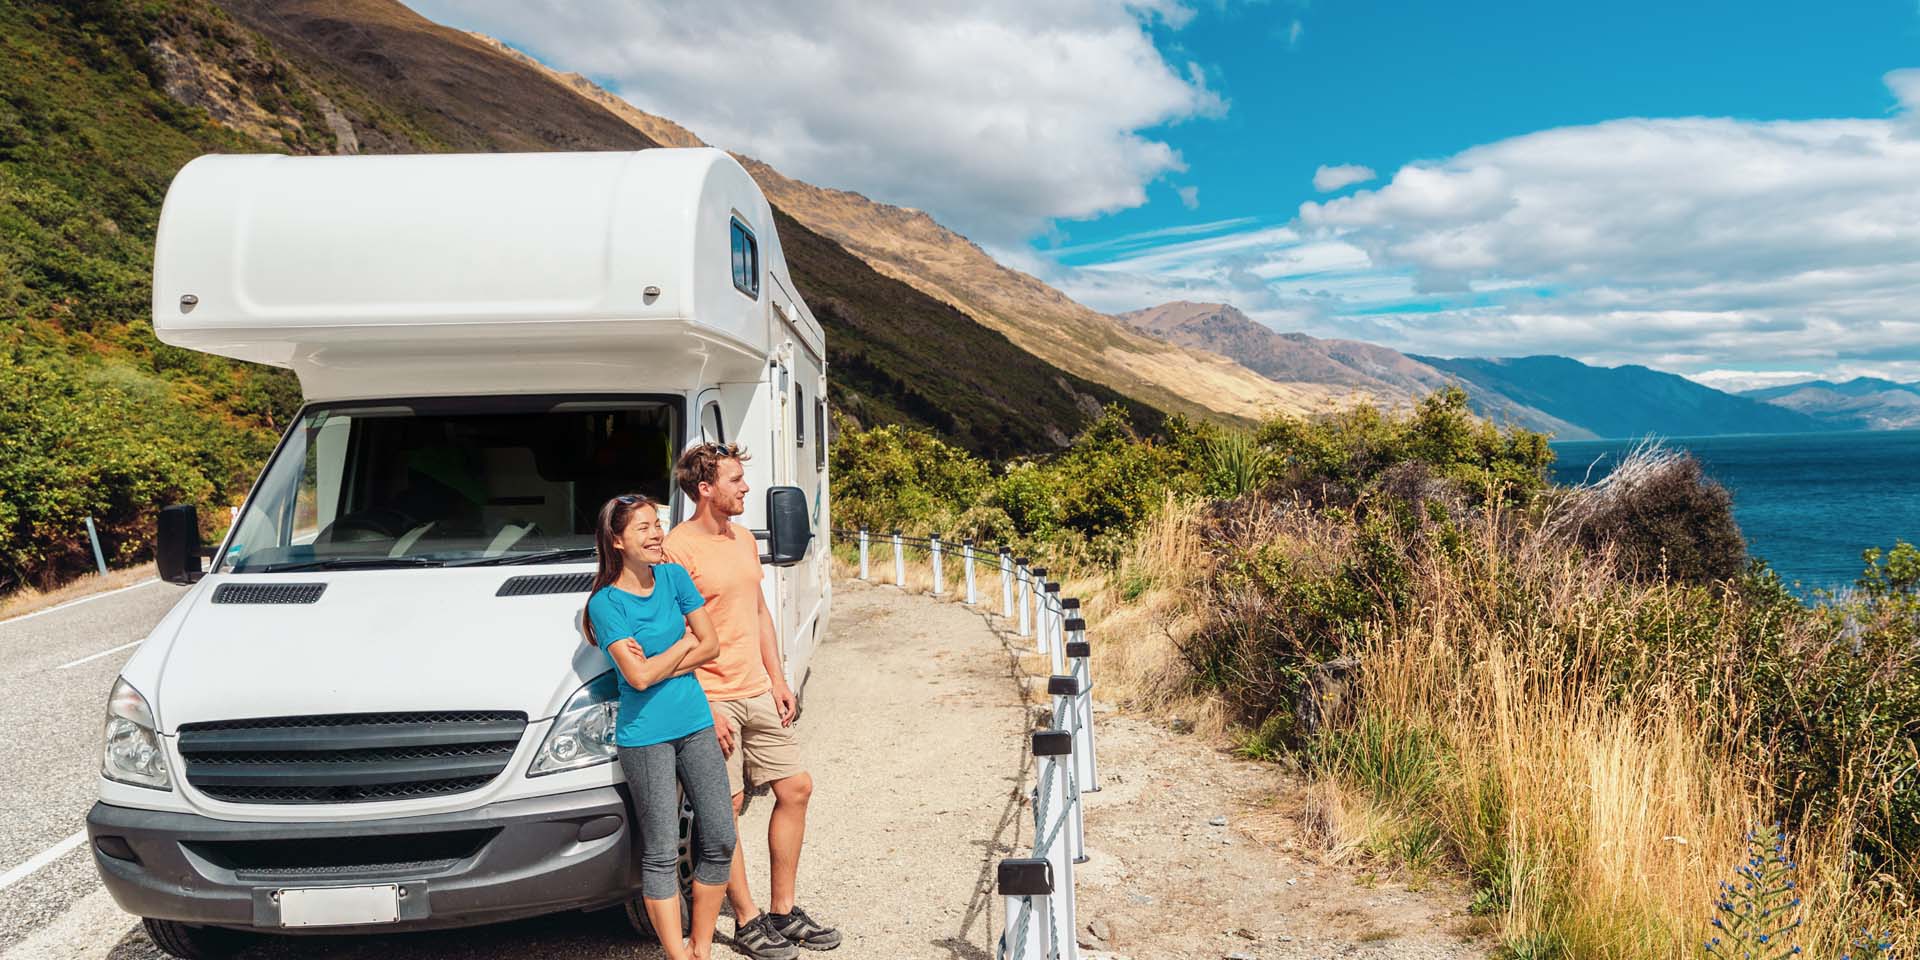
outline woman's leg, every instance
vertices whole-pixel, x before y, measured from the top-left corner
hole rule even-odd
[[[712,729],[702,729],[676,742],[679,779],[695,815],[694,834],[696,846],[690,932],[692,955],[698,960],[709,958],[718,915],[733,862],[736,839],[730,793],[724,758]]]
[[[689,960],[681,928],[680,893],[677,875],[679,801],[677,787],[675,745],[670,742],[641,747],[622,747],[617,750],[635,807],[636,825],[641,832],[641,865],[642,895],[647,915],[669,960]]]

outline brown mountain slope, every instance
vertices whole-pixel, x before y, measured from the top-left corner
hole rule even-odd
[[[213,0],[242,24],[265,36],[329,105],[337,104],[351,142],[367,152],[642,149],[686,140],[650,137],[644,129],[579,94],[525,57],[504,56],[501,45],[427,21],[392,0]],[[783,218],[780,235],[796,282],[827,330],[837,407],[863,423],[906,422],[926,425],[981,454],[1003,456],[1061,446],[1108,403],[1123,403],[1143,429],[1159,422],[1159,411],[1052,365],[952,307],[875,271],[830,239]],[[231,64],[180,70],[181,98],[212,97]]]
[[[1167,410],[1211,418],[1251,420],[1271,412],[1316,410],[1347,392],[1316,382],[1275,383],[1218,354],[1138,334],[1107,316],[1079,304],[1030,275],[1004,267],[972,243],[919,211],[878,203],[858,193],[821,188],[788,177],[754,158],[735,154],[776,204],[812,229],[835,240],[879,271],[953,306],[1056,366]],[[541,71],[631,124],[659,143],[684,146],[706,145],[697,135],[670,120],[645,112],[580,75],[555,71],[489,37],[473,34],[474,39]]]
[[[1459,377],[1386,347],[1354,340],[1322,339],[1299,333],[1279,333],[1255,321],[1229,304],[1177,301],[1117,315],[1117,319],[1143,333],[1189,347],[1220,353],[1278,382],[1327,385],[1347,391],[1351,399],[1395,408],[1444,386],[1461,382]],[[1468,387],[1476,410],[1494,419],[1550,432],[1565,440],[1592,436],[1587,430],[1505,396],[1477,386]]]

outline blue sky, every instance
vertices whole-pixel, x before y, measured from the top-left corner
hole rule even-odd
[[[1198,186],[1201,215],[1291,219],[1301,202],[1319,199],[1310,182],[1318,166],[1353,163],[1389,173],[1407,162],[1448,156],[1472,146],[1550,128],[1630,117],[1707,116],[1762,120],[1881,116],[1894,105],[1881,77],[1890,70],[1920,65],[1920,12],[1911,0],[1825,4],[1765,2],[1461,3],[1274,2],[1203,9],[1180,30],[1156,25],[1153,39],[1171,61],[1191,60],[1205,67],[1209,85],[1230,101],[1225,115],[1150,130],[1179,150],[1190,169],[1155,186],[1149,204],[1088,222],[1061,224],[1061,239],[1082,243],[1193,221],[1173,190],[1175,185]]]
[[[621,4],[552,0],[417,0],[415,8],[442,22],[491,34],[793,176],[922,210],[1099,310],[1119,311],[1179,298],[1231,302],[1270,326],[1448,356],[1562,353],[1600,364],[1643,363],[1728,387],[1860,373],[1920,379],[1920,71],[1920,11],[1912,0],[1821,5],[1765,3],[1449,4],[1204,0],[932,0],[910,5],[744,0],[720,8],[684,0]]]

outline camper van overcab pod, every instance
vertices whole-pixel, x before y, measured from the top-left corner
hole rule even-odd
[[[158,545],[167,577],[194,584],[128,662],[110,697],[99,801],[88,818],[98,870],[120,906],[145,919],[160,946],[182,956],[215,954],[231,930],[361,932],[465,925],[624,902],[638,895],[637,843],[611,741],[613,677],[577,628],[593,566],[592,521],[608,496],[638,490],[659,500],[670,523],[691,513],[670,479],[677,451],[704,438],[745,443],[752,496],[743,524],[767,532],[765,596],[775,617],[789,684],[802,693],[830,599],[824,533],[827,529],[824,336],[789,278],[769,205],[743,168],[722,151],[657,149],[634,153],[315,158],[213,156],[192,161],[173,180],[155,248],[154,323],[163,342],[295,370],[306,399],[220,544],[202,551],[194,509],[166,511]]]

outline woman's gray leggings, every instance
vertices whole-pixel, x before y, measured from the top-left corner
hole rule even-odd
[[[643,897],[655,900],[677,898],[680,892],[677,873],[680,802],[676,785],[683,787],[695,816],[693,880],[702,884],[723,885],[729,877],[736,842],[727,769],[713,729],[708,727],[677,739],[641,747],[618,747],[618,756],[631,792],[642,840],[641,875]]]

